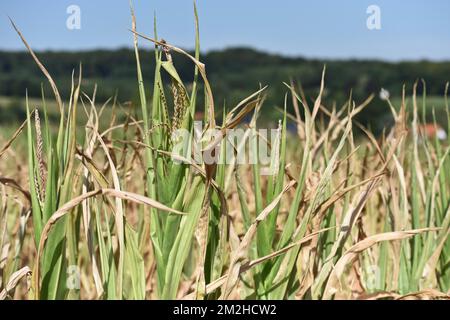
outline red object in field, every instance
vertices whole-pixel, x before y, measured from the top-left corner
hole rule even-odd
[[[197,121],[202,121],[204,118],[204,112],[200,111],[196,111],[194,116],[194,120]]]
[[[447,134],[445,130],[441,127],[437,125],[431,123],[427,123],[422,125],[418,125],[419,134],[427,138],[436,138],[436,137],[440,140],[444,140],[447,138]]]

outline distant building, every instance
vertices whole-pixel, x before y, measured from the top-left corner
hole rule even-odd
[[[445,130],[443,128],[436,124],[436,125],[432,123],[427,123],[422,125],[418,125],[418,129],[420,134],[425,137],[428,138],[437,138],[442,141],[447,139],[447,134]]]

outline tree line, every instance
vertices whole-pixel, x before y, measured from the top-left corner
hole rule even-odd
[[[351,92],[352,97],[358,104],[373,93],[377,94],[384,87],[394,96],[400,96],[403,84],[410,92],[415,81],[425,79],[427,86],[427,94],[443,96],[446,82],[450,80],[450,62],[413,61],[409,62],[389,62],[373,60],[336,60],[308,59],[300,57],[289,57],[267,53],[247,48],[231,48],[219,51],[211,51],[202,55],[201,60],[205,63],[208,76],[215,94],[216,105],[230,108],[263,85],[269,85],[262,116],[270,119],[279,116],[274,110],[274,106],[282,107],[287,87],[282,83],[293,81],[304,89],[306,96],[313,99],[319,88],[322,69],[326,65],[326,83],[325,99],[328,105],[335,103],[338,107],[348,100]],[[38,52],[37,54],[56,82],[63,97],[68,97],[70,93],[71,75],[74,69],[77,73],[80,62],[82,62],[83,90],[90,95],[96,83],[98,85],[97,100],[105,100],[117,94],[119,101],[138,101],[138,91],[136,77],[136,64],[133,50],[128,49],[69,52]],[[23,97],[27,88],[30,97],[40,97],[42,82],[50,95],[48,86],[41,72],[27,52],[0,52],[0,96],[13,97]],[[376,97],[373,102],[358,119],[365,123],[378,120],[388,111],[386,105]],[[147,91],[152,91],[154,60],[153,51],[143,50],[140,55]],[[188,84],[192,79],[194,64],[182,56],[174,55],[174,63],[182,79]]]

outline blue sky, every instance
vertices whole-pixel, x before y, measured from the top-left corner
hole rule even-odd
[[[419,59],[450,60],[450,1],[446,0],[369,0],[230,0],[197,0],[200,21],[202,51],[234,46],[248,46],[285,55],[325,58],[374,58],[392,60],[415,60]],[[127,0],[1,0],[0,5],[0,50],[16,50],[24,48],[9,24],[8,15],[15,21],[33,48],[40,50],[46,49],[63,50],[124,47],[133,45],[129,30],[131,21]],[[193,5],[191,0],[134,0],[139,31],[149,35],[153,33],[153,13],[157,14],[159,35],[177,46],[189,49],[193,47],[194,35]],[[65,11],[69,5],[78,5],[81,10],[81,30],[70,30],[65,26],[68,15]],[[374,4],[381,8],[381,30],[370,30],[366,27],[367,7]]]

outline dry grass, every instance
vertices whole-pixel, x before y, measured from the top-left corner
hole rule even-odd
[[[106,106],[97,106],[95,96],[89,97],[81,92],[81,69],[78,80],[73,80],[72,93],[65,106],[54,81],[19,32],[26,46],[51,85],[60,111],[60,126],[54,133],[48,121],[45,96],[37,110],[31,110],[27,100],[27,121],[10,137],[0,136],[0,299],[17,299],[205,299],[402,299],[449,298],[450,277],[449,262],[450,187],[449,182],[450,163],[448,143],[422,137],[419,129],[419,109],[414,87],[412,105],[406,106],[405,93],[400,108],[392,108],[396,125],[377,138],[364,128],[365,138],[354,138],[354,117],[370,103],[371,98],[358,105],[351,99],[339,110],[326,108],[321,99],[325,83],[323,73],[321,88],[313,106],[309,106],[303,94],[292,84],[287,86],[286,107],[292,104],[295,114],[283,113],[279,128],[280,142],[270,144],[273,175],[263,176],[261,164],[238,164],[235,158],[228,164],[196,164],[193,155],[224,157],[227,129],[241,127],[246,138],[233,144],[236,153],[248,142],[254,153],[262,146],[248,137],[257,127],[257,119],[264,100],[263,88],[223,115],[223,124],[216,123],[213,93],[209,85],[205,67],[200,61],[197,22],[196,53],[194,57],[164,41],[154,40],[137,33],[133,14],[133,28],[142,119],[137,119],[132,109],[121,108],[114,100],[110,114],[103,113]],[[174,129],[181,128],[192,132],[196,110],[204,111],[206,125],[224,133],[221,138],[204,136],[200,151],[193,145],[175,161],[171,156],[174,144],[170,137]],[[139,37],[155,43],[155,84],[148,104],[140,67],[138,45]],[[186,86],[174,67],[171,52],[189,56],[195,68],[193,86]],[[14,139],[26,134],[28,154],[16,153]],[[287,121],[295,121],[298,135],[286,133]],[[198,101],[197,92],[200,81],[205,89],[205,101]],[[246,127],[240,123],[250,113],[253,119]],[[163,72],[171,78],[168,84],[163,83]],[[85,114],[85,122],[80,124],[79,110]]]

